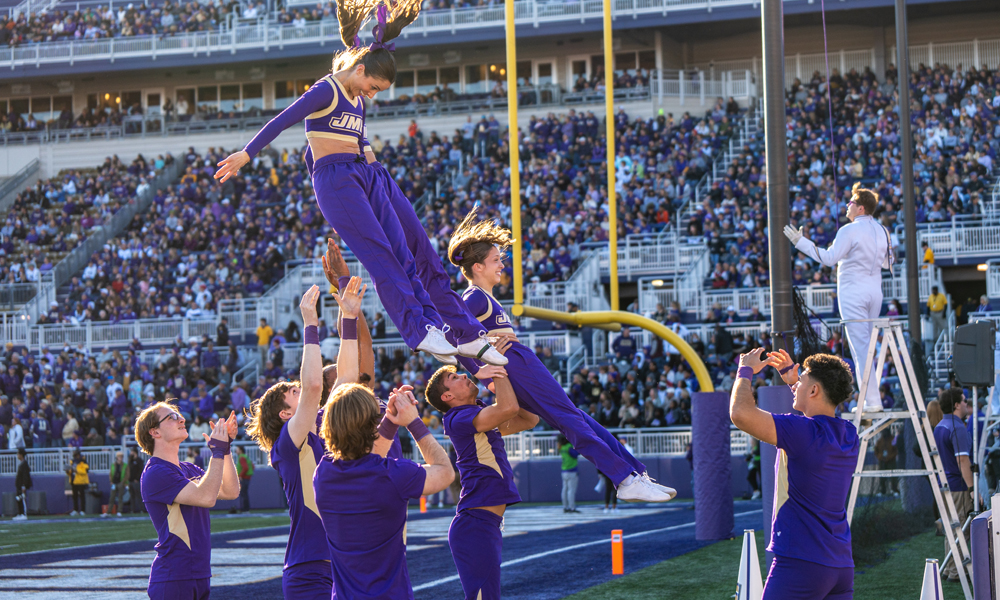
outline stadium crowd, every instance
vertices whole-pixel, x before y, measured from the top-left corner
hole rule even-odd
[[[92,229],[102,224],[122,207],[148,188],[152,179],[167,165],[172,164],[173,159],[169,154],[150,161],[140,155],[127,165],[117,156],[106,158],[103,164],[93,169],[71,169],[47,180],[40,181],[17,195],[0,226],[0,277],[3,283],[35,283],[62,258],[86,239]]]
[[[792,223],[806,228],[805,235],[823,247],[832,242],[855,181],[875,190],[883,200],[878,217],[890,231],[902,223],[899,144],[894,68],[890,67],[882,84],[869,69],[860,74],[853,70],[843,77],[834,69],[828,88],[832,102],[833,136],[831,149],[826,79],[817,72],[806,84],[795,79],[788,92],[786,100]],[[954,216],[982,214],[1000,146],[1000,73],[995,69],[951,69],[939,64],[932,68],[921,64],[913,72],[910,83],[916,154],[914,160],[918,224],[948,221]],[[766,184],[763,140],[759,137],[749,142],[727,167],[724,176],[712,182],[709,192],[687,223],[687,234],[707,240],[713,269],[705,283],[708,288],[767,287]],[[794,262],[793,280],[796,285],[834,283],[835,272],[799,255]],[[893,245],[899,247],[899,239],[893,235]]]

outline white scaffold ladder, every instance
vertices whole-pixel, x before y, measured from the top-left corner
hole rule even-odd
[[[961,533],[963,525],[958,519],[958,513],[950,494],[942,493],[949,490],[947,481],[923,400],[903,334],[903,321],[880,318],[872,320],[873,330],[866,356],[866,364],[870,369],[878,353],[875,373],[882,374],[885,365],[887,354],[891,353],[906,404],[906,410],[862,413],[869,377],[860,382],[858,409],[853,416],[860,440],[860,448],[847,507],[848,522],[852,520],[862,478],[928,477],[941,518],[950,553],[954,559],[966,600],[973,600],[970,582],[971,555],[964,535],[956,535],[956,531]],[[924,469],[864,470],[865,460],[869,446],[880,432],[893,423],[909,419],[915,431]],[[878,341],[880,334],[883,341],[879,349]]]

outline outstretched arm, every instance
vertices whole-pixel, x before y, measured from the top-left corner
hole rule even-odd
[[[300,395],[297,409],[288,421],[288,433],[293,444],[300,449],[310,431],[315,431],[317,418],[323,386],[323,371],[322,358],[316,330],[318,326],[318,318],[316,306],[320,291],[318,286],[314,285],[302,295],[300,306],[304,328],[302,361],[300,372]]]
[[[202,434],[208,439],[213,450],[213,456],[204,475],[197,482],[191,481],[176,495],[175,503],[208,508],[213,508],[220,496],[220,491],[223,481],[223,475],[228,466],[224,463],[233,463],[229,450],[229,439],[227,425],[227,421],[220,419],[213,427],[211,436]],[[216,451],[216,445],[221,449]],[[238,495],[238,481],[237,483],[237,497]],[[234,471],[235,467],[229,466]]]
[[[825,266],[832,267],[836,265],[847,256],[853,245],[853,239],[852,230],[845,227],[839,231],[830,247],[826,249],[818,248],[816,244],[807,238],[803,237],[795,243],[796,249],[804,253],[811,258],[819,262]]]
[[[359,376],[357,321],[362,301],[367,285],[362,286],[360,277],[355,276],[351,278],[346,288],[334,295],[340,308],[341,330],[342,332],[337,364],[338,376],[335,388],[346,383],[357,383]]]
[[[730,414],[732,422],[743,431],[762,441],[773,445],[777,444],[776,428],[771,413],[758,408],[754,402],[750,372],[757,374],[766,364],[760,360],[764,348],[758,348],[748,353],[740,356],[739,373],[731,395]]]

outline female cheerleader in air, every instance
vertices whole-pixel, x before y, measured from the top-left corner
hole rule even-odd
[[[428,352],[447,364],[455,364],[454,354],[473,357],[498,366],[508,361],[487,343],[484,328],[463,309],[455,292],[450,303],[437,282],[447,279],[439,260],[434,273],[425,262],[420,265],[423,277],[419,277],[408,243],[420,247],[406,237],[418,236],[427,247],[431,246],[423,229],[413,232],[412,221],[419,222],[409,202],[390,201],[389,188],[396,185],[377,162],[366,137],[364,100],[391,86],[397,73],[391,41],[419,15],[420,0],[401,0],[390,8],[376,0],[339,0],[337,10],[342,39],[349,48],[335,55],[332,72],[315,83],[300,98],[264,126],[245,148],[220,161],[215,178],[225,182],[289,126],[304,120],[309,147],[305,155],[317,201],[325,218],[370,273],[383,305],[409,347]],[[378,23],[374,29],[375,42],[369,46],[361,45],[358,33],[376,6]],[[435,282],[434,295],[445,308],[439,313],[420,280]],[[446,322],[456,342],[454,346],[446,339],[441,327]],[[402,212],[411,226],[405,233],[396,211]]]
[[[563,433],[577,451],[585,457],[616,484],[618,499],[628,501],[665,502],[677,495],[674,489],[656,483],[647,475],[645,466],[630,454],[607,430],[574,404],[531,349],[514,340],[505,353],[509,361],[505,369],[520,406],[540,417]],[[476,221],[475,207],[457,227],[449,244],[448,253],[450,261],[460,268],[471,284],[463,296],[468,308],[488,330],[490,336],[512,336],[514,332],[509,318],[498,301],[492,295],[493,287],[499,283],[504,268],[502,251],[512,243],[511,232],[491,221]],[[488,378],[492,370],[476,360],[460,357],[461,365],[480,378]]]

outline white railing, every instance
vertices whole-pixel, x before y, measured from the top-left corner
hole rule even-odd
[[[673,427],[630,429],[608,429],[614,436],[627,442],[637,457],[652,456],[684,456],[691,439],[691,429],[686,426]],[[522,461],[542,459],[556,459],[560,457],[557,446],[558,431],[527,431],[503,437],[508,458],[513,461]],[[74,448],[47,448],[43,449],[27,449],[27,459],[33,475],[62,474],[71,463]],[[135,445],[132,436],[126,436],[123,446],[83,447],[82,451],[90,467],[90,473],[107,473],[114,461],[115,453]],[[731,429],[730,451],[733,456],[741,456],[750,451],[750,437],[738,429]],[[234,445],[242,447],[250,460],[257,466],[268,466],[268,456],[252,441],[235,441]],[[19,462],[15,451],[3,449],[0,453],[0,476],[10,476],[15,474]],[[185,457],[188,447],[199,448],[203,459],[207,462],[211,459],[211,451],[201,443],[186,443],[181,446],[181,457]],[[414,447],[410,458],[418,462],[423,462],[418,449]],[[434,435],[447,448],[451,445],[448,439],[442,435]]]
[[[339,24],[335,18],[308,23],[303,27],[260,22],[239,25],[227,30],[187,33],[174,36],[143,36],[31,44],[17,47],[0,49],[0,66],[11,68],[46,64],[101,60],[113,61],[119,59],[209,55],[222,52],[231,54],[250,49],[283,49],[287,46],[325,46],[327,41],[340,39]],[[436,35],[503,27],[505,22],[504,5],[496,4],[491,6],[431,11],[423,12],[415,23],[403,30],[402,37]],[[543,0],[520,0],[515,3],[515,20],[517,24],[538,27],[545,23],[580,21],[603,18],[603,3],[591,0],[576,2],[547,2]],[[639,18],[645,16],[664,16],[682,11],[711,11],[713,7],[756,6],[760,0],[613,0],[612,18]],[[729,70],[743,70],[752,67],[744,61],[742,65]],[[362,37],[371,38],[371,23]]]
[[[961,64],[964,70],[973,66],[977,68],[985,64],[994,69],[1000,62],[1000,39],[977,40],[951,43],[931,43],[919,45],[910,45],[909,50],[909,60],[914,69],[921,64],[932,66],[937,63],[945,64],[953,68]],[[896,49],[893,45],[889,51],[891,56],[896,56]]]
[[[975,257],[993,258],[1000,254],[1000,225],[987,225],[967,226],[955,220],[950,228],[931,230],[918,230],[918,247],[922,242],[926,241],[934,252],[936,259],[949,259],[956,261],[960,258]]]
[[[988,267],[987,272],[987,296],[991,298],[1000,298],[1000,260],[992,260],[987,262]]]
[[[224,301],[223,308],[228,311],[202,319],[144,319],[119,323],[88,321],[77,324],[64,323],[33,326],[27,332],[27,345],[34,348],[84,344],[88,350],[105,347],[116,349],[126,347],[135,339],[140,339],[144,345],[168,345],[179,337],[184,340],[205,335],[214,340],[220,316],[228,316],[230,335],[240,335],[256,331],[258,316],[267,313],[260,308],[268,302],[258,299]],[[251,310],[246,310],[246,305],[257,305]],[[14,334],[20,333],[15,329]]]
[[[761,315],[771,315],[769,288],[704,289],[704,280],[707,274],[700,268],[693,269],[676,283],[673,288],[653,284],[654,280],[646,278],[639,280],[638,291],[639,312],[646,314],[655,312],[658,304],[667,307],[670,302],[677,301],[683,311],[693,312],[702,318],[712,308],[724,311],[732,305],[738,314],[746,317],[755,306]],[[817,313],[829,313],[833,311],[836,284],[800,285],[797,289],[802,296],[806,306]],[[895,298],[905,303],[907,292],[906,272],[905,263],[895,265],[892,277],[886,274],[881,282],[884,302]],[[943,289],[940,268],[933,265],[922,265],[918,275],[919,300],[924,303],[929,297],[932,285]],[[998,290],[1000,294],[1000,265],[997,266]]]
[[[705,245],[681,242],[673,231],[655,234],[628,235],[618,246],[618,275],[629,281],[635,276],[655,274],[659,275],[674,274],[678,275],[688,270],[701,256],[705,251]],[[602,276],[608,276],[610,268],[609,251],[605,246],[600,252],[600,267]]]
[[[707,73],[701,70],[694,72],[671,70],[659,70],[652,72],[650,82],[651,94],[661,102],[665,98],[678,98],[683,106],[687,100],[696,100],[702,106],[718,97],[744,99],[756,97],[757,91],[754,75],[748,70],[724,71]]]
[[[605,297],[601,280],[601,258],[597,252],[590,251],[567,281],[559,282],[530,282],[524,285],[525,305],[556,311],[566,311],[569,303],[575,303],[581,311],[609,310],[609,303]]]

